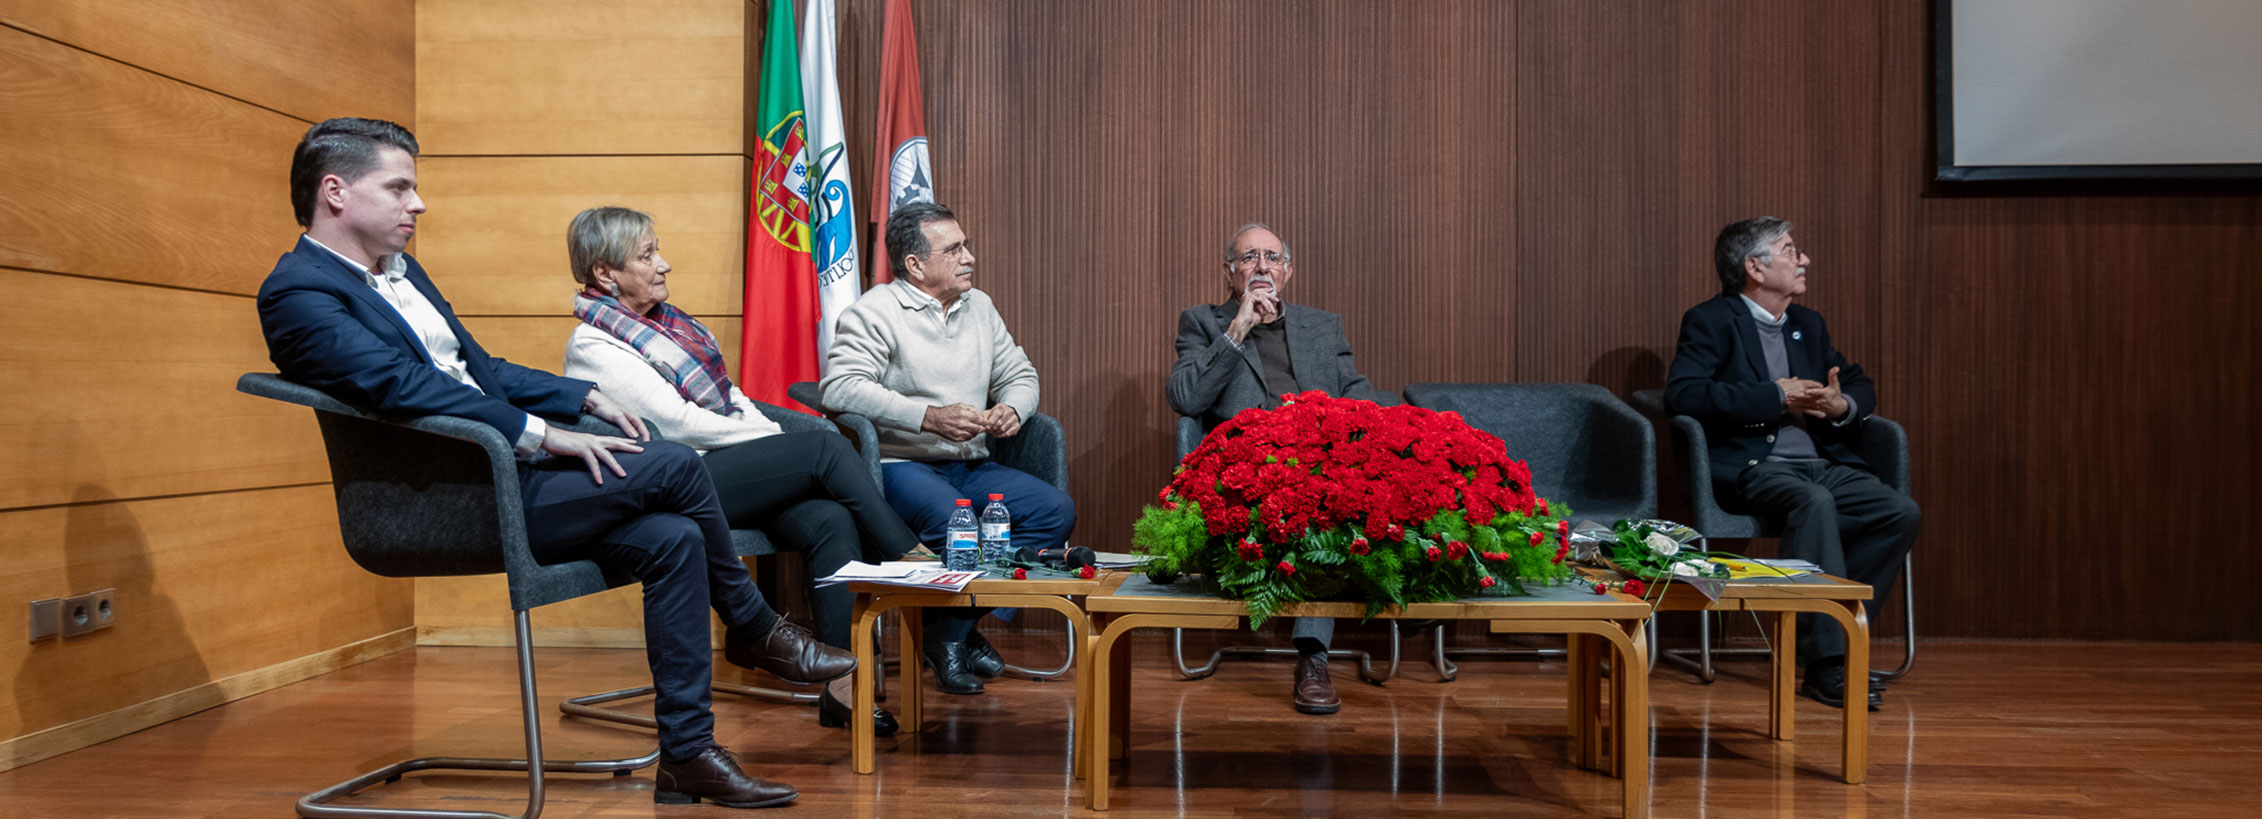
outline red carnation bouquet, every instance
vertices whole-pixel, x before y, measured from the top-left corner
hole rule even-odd
[[[1310,600],[1351,599],[1365,602],[1369,616],[1390,607],[1476,596],[1524,593],[1526,582],[1557,583],[1572,575],[1565,561],[1569,509],[1550,506],[1532,490],[1528,465],[1508,458],[1503,441],[1468,425],[1455,413],[1332,397],[1317,391],[1285,396],[1278,410],[1247,409],[1214,430],[1181,464],[1174,478],[1136,523],[1134,545],[1149,557],[1149,574],[1200,573],[1213,580],[1224,595],[1246,600],[1253,628],[1287,604]]]

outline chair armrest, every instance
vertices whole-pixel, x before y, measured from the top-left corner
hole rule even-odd
[[[803,381],[788,385],[787,394],[790,399],[807,407],[811,410],[821,413],[825,411],[821,404],[821,393],[818,382],[810,381]]]
[[[1068,491],[1067,457],[1064,430],[1057,420],[1039,411],[1025,421],[1018,435],[1007,438],[992,437],[989,443],[993,460],[1035,476],[1064,492]]]
[[[1904,494],[1909,494],[1911,479],[1908,438],[1904,426],[1881,416],[1873,415],[1861,422],[1862,429],[1857,453],[1885,483]]]
[[[1593,438],[1621,451],[1608,453],[1622,464],[1633,468],[1639,477],[1640,504],[1636,513],[1643,517],[1656,517],[1659,500],[1657,481],[1658,466],[1655,430],[1647,417],[1615,396],[1606,393],[1593,403],[1594,421],[1599,433]]]
[[[839,413],[830,415],[830,419],[852,443],[865,460],[875,485],[880,486],[884,492],[885,486],[880,465],[879,445],[876,428],[868,417],[855,413]]]
[[[760,401],[752,401],[765,418],[777,424],[786,432],[796,432],[835,429],[833,425],[816,416]]]

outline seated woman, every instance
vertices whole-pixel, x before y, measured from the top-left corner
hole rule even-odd
[[[920,542],[886,501],[861,458],[846,438],[829,430],[785,433],[731,382],[717,340],[699,321],[667,303],[670,267],[660,254],[651,218],[640,211],[607,206],[580,212],[569,226],[569,253],[575,281],[585,288],[573,299],[579,324],[571,335],[565,358],[565,374],[595,382],[606,396],[653,424],[656,434],[701,451],[731,527],[762,530],[781,548],[804,553],[812,578],[831,575],[852,559],[873,562],[896,559]],[[843,583],[811,591],[818,638],[827,645],[848,649],[854,596]],[[820,698],[819,724],[838,727],[849,720],[850,676],[829,683]],[[878,735],[891,735],[898,726],[884,709],[875,715]]]

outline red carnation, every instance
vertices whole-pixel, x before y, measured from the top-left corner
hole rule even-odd
[[[1593,587],[1593,592],[1597,595],[1602,595],[1608,593],[1608,584],[1604,583],[1596,583]]]
[[[1435,546],[1429,546],[1425,548],[1424,553],[1428,560],[1433,562],[1438,561],[1444,556],[1444,552]]]
[[[1536,510],[1536,514],[1540,516],[1544,516],[1548,515],[1548,502],[1543,498],[1535,498]]]
[[[1027,579],[1026,568],[1015,568],[1011,577],[1016,580],[1023,580]]]
[[[1177,510],[1178,506],[1174,501],[1164,501],[1161,505],[1164,510],[1169,511],[1173,511]]]
[[[1569,535],[1571,528],[1571,522],[1567,519],[1558,521],[1557,528],[1561,536],[1566,537]]]
[[[1402,527],[1396,524],[1389,524],[1384,528],[1384,533],[1389,539],[1396,540],[1403,539],[1404,533]]]
[[[1479,583],[1480,589],[1492,587],[1496,582],[1494,578],[1489,576],[1480,578]]]
[[[1447,548],[1448,555],[1451,559],[1458,560],[1468,552],[1468,548],[1465,543],[1458,541],[1449,541]]]
[[[1348,549],[1352,554],[1364,556],[1370,553],[1371,549],[1369,541],[1366,538],[1360,537],[1354,539],[1350,544]]]
[[[1081,579],[1093,579],[1096,575],[1095,567],[1088,565],[1080,567],[1078,574]]]
[[[1293,575],[1295,572],[1295,568],[1289,561],[1282,560],[1275,566],[1283,575]]]
[[[1158,501],[1167,503],[1170,498],[1170,487],[1166,487],[1158,492]]]
[[[1534,547],[1539,546],[1543,541],[1545,537],[1544,533],[1540,531],[1532,531],[1529,537],[1529,544]]]
[[[1624,585],[1624,589],[1626,593],[1638,596],[1643,595],[1646,587],[1642,580],[1637,578],[1627,580]]]

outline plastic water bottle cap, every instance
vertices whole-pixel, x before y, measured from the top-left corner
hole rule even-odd
[[[991,493],[989,496],[989,500],[994,501],[1001,501],[1003,496],[999,493]]]
[[[956,500],[956,506],[967,507],[971,507],[971,499],[961,498]]]

